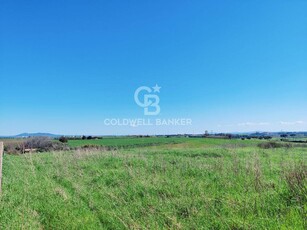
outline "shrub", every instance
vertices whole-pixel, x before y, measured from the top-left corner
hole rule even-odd
[[[10,154],[19,154],[23,152],[24,148],[24,143],[22,142],[8,142],[10,143],[5,143],[4,146],[4,152]]]
[[[47,137],[34,137],[25,141],[25,148],[32,149],[48,150],[52,147],[52,143],[53,144],[51,139]]]
[[[68,141],[68,139],[66,137],[62,136],[59,138],[59,141],[63,143],[67,143]]]
[[[36,149],[39,151],[44,151],[61,150],[68,150],[69,148],[65,145],[61,143],[54,142],[51,138],[47,137],[34,137],[25,141],[24,145],[26,149]]]

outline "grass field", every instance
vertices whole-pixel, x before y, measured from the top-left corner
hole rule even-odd
[[[230,140],[230,139],[200,138],[171,137],[169,138],[161,137],[135,138],[124,137],[120,138],[110,138],[86,140],[69,140],[68,145],[72,147],[78,147],[91,145],[94,146],[103,146],[110,147],[127,148],[157,146],[162,145],[164,148],[166,144],[173,148],[177,146],[173,144],[180,144],[179,147],[186,146],[189,148],[194,147],[205,147],[227,145],[231,145],[250,146],[254,145],[260,142],[259,140],[244,140],[236,139]]]
[[[94,145],[120,147],[116,150],[109,151],[80,149],[72,151],[4,156],[3,189],[0,206],[0,229],[169,229],[306,229],[307,199],[307,149],[299,146],[289,148],[261,149],[256,146],[259,141],[247,140],[191,139],[185,138],[113,138],[100,140],[68,141],[70,146]]]

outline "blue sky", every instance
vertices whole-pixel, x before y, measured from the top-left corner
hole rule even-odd
[[[0,82],[1,86],[0,107],[0,135],[9,135],[25,132],[49,132],[63,134],[151,134],[174,133],[202,133],[206,130],[216,132],[239,131],[278,131],[283,130],[296,131],[307,130],[307,1],[284,1],[102,1],[7,1],[0,2]],[[134,102],[134,91],[141,86],[153,87],[157,84],[162,87],[159,95],[161,112],[158,116],[149,118],[189,118],[193,121],[191,126],[142,126],[138,127],[106,126],[103,121],[107,118],[147,118],[140,107]]]

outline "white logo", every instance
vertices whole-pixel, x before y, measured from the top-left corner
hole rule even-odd
[[[159,104],[160,100],[158,95],[151,93],[160,93],[160,91],[161,87],[160,87],[156,84],[151,90],[151,88],[146,86],[142,86],[137,89],[134,94],[134,99],[137,105],[138,105],[143,108],[144,108],[144,115],[158,115],[160,112],[160,108]],[[139,94],[142,92],[147,92],[148,94],[145,93],[143,96],[143,101],[140,101],[139,96]]]

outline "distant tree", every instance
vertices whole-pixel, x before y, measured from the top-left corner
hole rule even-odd
[[[82,138],[82,140],[85,140],[86,138],[87,137],[83,135]]]
[[[281,137],[285,138],[289,136],[286,134],[281,134],[280,137]]]
[[[68,139],[66,137],[62,136],[59,138],[59,141],[63,143],[67,143]]]
[[[88,136],[87,139],[90,140],[94,138],[92,136]]]

